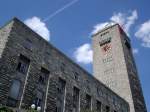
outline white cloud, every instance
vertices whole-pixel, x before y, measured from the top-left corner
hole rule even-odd
[[[111,16],[108,22],[106,22],[100,23],[94,26],[94,31],[93,29],[92,34],[94,34],[98,33],[99,30],[103,29],[106,25],[110,24],[111,25],[115,23],[118,23],[122,28],[123,26],[123,28],[128,35],[130,30],[131,26],[136,22],[134,21],[138,19],[138,15],[136,10],[134,10],[134,11],[126,13],[120,13],[122,12],[116,13],[114,13],[112,17]]]
[[[136,48],[133,48],[132,50],[133,54],[138,54],[139,52],[140,51]]]
[[[138,15],[136,10],[135,9],[132,13],[132,15],[127,17],[126,20],[125,26],[125,30],[129,35],[129,31],[131,27],[135,22],[138,18]]]
[[[45,40],[50,41],[50,31],[48,29],[46,25],[40,18],[36,17],[31,17],[33,18],[26,19],[24,22],[24,23],[37,33],[45,39]]]
[[[140,25],[136,33],[135,34],[136,37],[142,41],[142,46],[150,48],[150,20],[147,21]]]
[[[85,64],[90,64],[93,60],[93,52],[90,44],[89,43],[85,43],[87,44],[84,44],[77,48],[75,52],[74,51],[74,56],[77,62]]]
[[[102,29],[109,23],[107,22],[103,22],[105,23],[100,23],[94,26],[94,31],[93,29],[92,34],[96,34],[97,33]]]
[[[125,14],[123,13],[118,12],[120,13],[114,13],[112,17],[111,16],[110,21],[114,21],[116,23],[120,24],[121,26],[125,24]]]

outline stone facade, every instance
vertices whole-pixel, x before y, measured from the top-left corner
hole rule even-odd
[[[127,102],[87,72],[61,52],[56,48],[46,41],[44,39],[34,32],[19,20],[15,18],[6,25],[0,29],[0,91],[0,104],[6,106],[12,107],[14,109],[22,111],[29,108],[32,104],[36,104],[36,106],[40,106],[42,112],[77,112],[87,109],[92,110],[96,110],[96,108],[98,112],[129,112],[129,107]]]
[[[130,107],[130,112],[147,112],[145,103],[138,75],[137,71],[132,52],[132,48],[130,43],[130,39],[128,37],[122,29],[118,24],[114,24],[116,25],[110,26],[98,32],[97,34],[93,35],[93,44],[94,56],[93,60],[94,60],[93,64],[94,68],[94,76],[102,82],[108,87],[110,88],[129,103]]]

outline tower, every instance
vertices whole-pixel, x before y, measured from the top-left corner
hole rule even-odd
[[[133,56],[132,51],[130,40],[126,34],[118,24],[114,24],[114,25],[109,26],[101,30],[97,33],[93,35],[92,40],[94,56],[93,55],[93,60],[94,76],[119,95],[123,98],[129,103],[130,107],[130,112],[147,112],[145,103],[138,75],[135,63]]]

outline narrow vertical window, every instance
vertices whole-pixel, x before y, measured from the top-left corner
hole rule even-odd
[[[106,112],[110,112],[110,107],[108,106],[106,106]]]
[[[91,96],[87,95],[86,96],[86,110],[91,110]]]
[[[49,71],[43,68],[41,68],[41,72],[38,80],[39,84],[44,85],[47,83],[49,74]]]
[[[66,82],[60,78],[59,77],[58,86],[58,92],[57,96],[58,94],[57,101],[57,112],[64,112],[65,102],[65,95],[66,93],[65,92]]]
[[[65,63],[61,63],[60,68],[63,73],[65,71],[65,67],[66,67]]]
[[[102,106],[100,101],[97,101],[96,104],[96,108],[97,112],[101,112],[101,110]]]
[[[16,107],[16,105],[18,100],[19,92],[20,90],[21,82],[17,80],[13,80],[11,86],[8,97],[7,105],[9,106]]]
[[[36,94],[35,100],[34,100],[33,104],[35,104],[36,108],[39,107],[43,108],[41,107],[43,107],[42,103],[43,105],[43,92],[39,90],[38,90]]]
[[[20,55],[18,64],[17,68],[17,72],[18,71],[23,74],[26,74],[27,73],[30,61],[29,59],[22,55]]]
[[[79,107],[80,105],[79,104],[80,100],[79,97],[80,99],[79,94],[79,89],[75,87],[74,86],[73,93],[73,112],[79,112]]]
[[[79,74],[76,72],[74,72],[74,78],[77,82],[79,79]]]

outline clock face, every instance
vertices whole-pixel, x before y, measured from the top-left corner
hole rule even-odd
[[[106,44],[101,47],[103,53],[106,54],[109,52],[110,52],[111,48],[112,48],[110,43]]]

